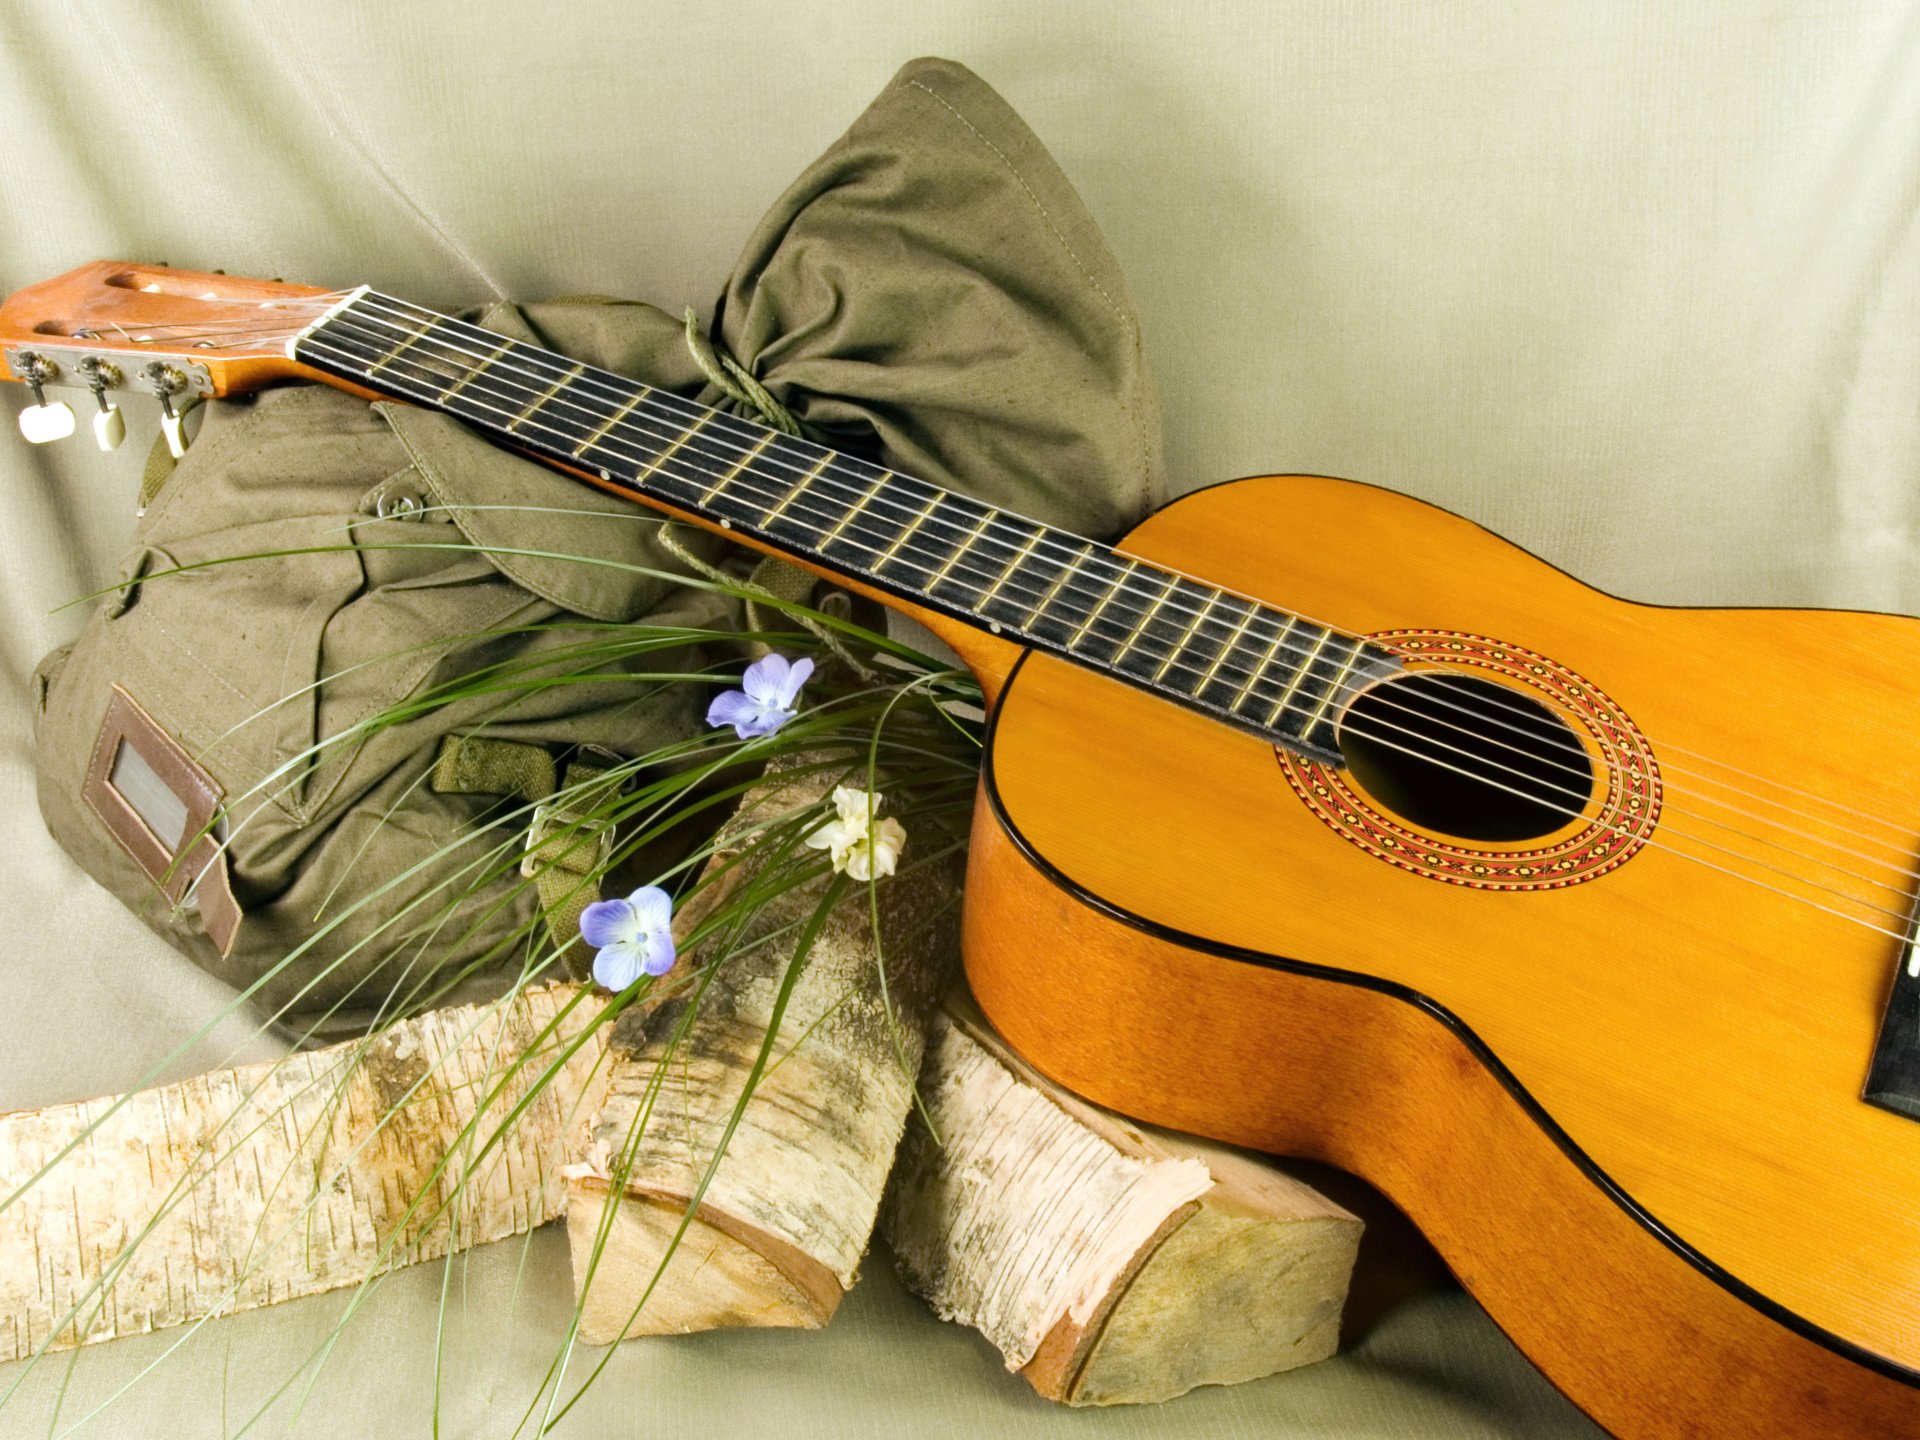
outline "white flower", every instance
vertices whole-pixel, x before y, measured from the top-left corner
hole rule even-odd
[[[833,869],[861,882],[893,873],[907,837],[901,822],[892,818],[876,819],[882,797],[851,786],[838,786],[831,794],[837,817],[826,821],[804,838],[809,847],[829,850]]]

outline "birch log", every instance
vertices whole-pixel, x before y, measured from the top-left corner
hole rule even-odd
[[[622,1017],[611,1043],[609,1092],[593,1148],[599,1172],[571,1177],[567,1218],[584,1341],[603,1345],[625,1337],[741,1326],[818,1328],[831,1320],[867,1249],[922,1057],[924,1025],[957,957],[957,872],[946,862],[915,865],[916,855],[938,851],[938,836],[912,834],[898,872],[875,888],[888,981],[883,995],[866,885],[857,883],[830,913],[788,1002],[769,1065],[729,1138],[725,1134],[765,1035],[800,926],[821,902],[825,880],[792,889],[761,905],[690,1017],[683,1002],[669,1001],[647,1016]],[[717,873],[751,829],[820,798],[830,781],[775,772],[746,799],[708,873]],[[724,1140],[724,1156],[683,1235],[688,1205]],[[725,872],[735,886],[749,885],[758,872],[750,854]]]
[[[974,1325],[1045,1398],[1083,1405],[1160,1401],[1204,1384],[1238,1383],[1332,1355],[1361,1229],[1360,1220],[1271,1165],[1205,1142],[1131,1124],[1052,1085],[1007,1049],[964,995],[952,998],[933,1025],[921,1088],[940,1142],[916,1121],[903,1145],[882,1225],[904,1276],[944,1318]]]
[[[585,1118],[598,1106],[605,1081],[603,1027],[562,1062],[561,1051],[585,1030],[602,1003],[573,986],[548,986],[493,1004],[436,1011],[392,1026],[373,1038],[210,1073],[155,1090],[0,1115],[0,1290],[0,1360],[165,1327],[362,1282],[383,1271],[526,1230],[555,1217],[564,1198],[562,1167],[585,1147]],[[481,1154],[511,1109],[556,1061],[539,1097]]]

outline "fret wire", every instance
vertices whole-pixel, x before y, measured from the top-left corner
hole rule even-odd
[[[852,544],[860,511],[848,508],[843,497],[851,483],[866,484],[869,491],[882,483],[884,473],[870,482],[854,466],[862,463],[833,451],[820,451],[799,438],[769,429],[744,451],[714,428],[703,432],[672,460],[675,467],[693,472],[686,482],[697,497],[692,503],[705,507],[726,529],[740,526],[774,535],[776,523],[784,521],[780,543],[816,550],[832,537]],[[836,537],[825,533],[844,525],[847,533]]]
[[[368,369],[369,377],[386,365],[396,360],[411,346],[419,341],[434,327],[431,321],[428,324],[406,335],[402,341]]]
[[[642,388],[573,450],[575,458],[582,457],[587,449],[594,447],[646,400],[650,392],[648,388]]]
[[[984,511],[978,524],[965,537],[958,549],[952,552],[946,561],[928,583],[927,588],[930,593],[947,578],[949,573],[998,516],[1000,512],[990,506]]]
[[[563,375],[532,401],[511,421],[506,423],[508,428],[522,423],[543,405],[554,397],[563,387],[584,373],[586,367],[583,362],[574,366],[572,370]]]
[[[410,307],[392,297],[381,295],[377,292],[369,292],[351,307],[330,318],[323,329],[340,322],[361,319],[371,320],[374,324],[382,324],[395,329],[399,328],[396,322],[377,315],[363,316],[357,307],[369,300],[386,306],[401,314],[410,308],[441,322],[442,328],[453,326],[469,331],[477,338],[490,341],[496,338],[493,333],[463,321],[456,321],[416,306]],[[599,372],[604,378],[594,382],[604,388],[629,387],[636,382],[610,372]],[[670,392],[659,392],[659,397],[663,402],[683,406],[690,412],[700,411],[704,408]],[[536,349],[531,349],[527,352],[534,358],[554,362],[564,358]],[[1086,543],[1083,537],[1074,536],[1061,532],[1064,539],[1082,545]],[[744,427],[748,423],[731,416],[722,416],[731,425]],[[1284,614],[1289,612],[1275,610],[1275,614]],[[498,352],[488,359],[498,358]],[[1071,551],[1071,545],[1062,547]],[[1047,538],[1043,532],[1040,539]]]
[[[1265,652],[1240,688],[1229,708],[1232,713],[1239,713],[1239,707],[1249,697],[1254,683],[1262,677],[1282,642],[1291,633],[1299,617],[1289,614],[1284,626],[1277,629]]]
[[[850,509],[846,512],[829,533],[822,537],[817,548],[824,551],[825,547],[835,542],[839,537],[856,519],[887,481],[888,475],[884,472],[872,479],[867,490]]]
[[[1202,693],[1213,680],[1230,652],[1251,621],[1259,614],[1260,608],[1257,604],[1250,603],[1248,611],[1231,633],[1194,692],[1196,696]]]
[[[1294,694],[1304,680],[1332,632],[1323,629],[1313,647],[1304,660],[1297,668],[1282,694],[1271,710],[1265,723],[1270,729],[1290,702]]]
[[[1116,666],[1140,638],[1150,621],[1157,616],[1159,607],[1178,586],[1181,578],[1178,574],[1167,574],[1166,585],[1159,595],[1150,600],[1143,601],[1143,608],[1140,616],[1108,663]]]
[[[1094,548],[1090,542],[1082,542],[1085,547],[1081,554],[1064,562],[1061,572],[1041,598],[1028,613],[1024,625],[1030,625],[1037,621],[1042,613],[1052,602],[1069,580],[1077,574],[1076,565],[1078,561],[1094,557]]]
[[[771,444],[779,432],[769,431],[767,435],[742,456],[740,460],[720,476],[703,494],[699,503],[704,506],[709,506],[723,488],[739,476],[761,452]]]
[[[989,599],[997,597],[997,592],[1004,587],[1019,562],[1034,552],[1041,543],[1049,538],[1046,527],[1038,527],[1035,532],[1019,550],[1014,558],[996,579],[983,597],[983,604]],[[493,352],[483,357],[479,365],[475,366],[455,384],[452,391],[458,391],[478,377],[480,373],[496,363],[513,347],[510,343],[497,346]],[[825,470],[835,457],[830,451],[813,468],[787,495],[776,509],[774,515],[781,513],[794,499],[798,498],[799,488],[816,475]],[[1220,594],[1216,593],[1202,610],[1200,619],[1190,626],[1181,643],[1169,657],[1169,661],[1177,659],[1179,652],[1198,630],[1201,624],[1220,599]],[[1166,589],[1153,601],[1151,614],[1156,615],[1177,588],[1180,576],[1169,576]],[[1081,562],[1098,557],[1098,551],[1081,537],[1064,536],[1074,541],[1084,548],[1075,558]],[[985,535],[992,519],[998,517],[988,514],[976,527],[976,537]],[[1243,688],[1249,691],[1256,689],[1264,688],[1263,677],[1255,676]],[[696,425],[696,429],[703,425],[718,412],[708,410],[701,412],[701,418]],[[629,387],[635,383],[616,376],[609,375],[608,379]],[[662,398],[679,404],[690,404],[679,397],[666,394]],[[376,323],[383,324],[391,328],[398,328],[393,322],[382,320],[378,316],[372,317]],[[482,331],[475,327],[475,334],[490,339],[494,338],[491,332]],[[1136,633],[1130,636],[1127,643],[1129,647],[1138,637],[1138,631],[1140,627],[1136,627]],[[605,381],[595,381],[604,389],[614,388]],[[871,501],[873,497],[873,488],[871,485],[865,499]],[[1282,697],[1283,705],[1275,708],[1277,714],[1279,708],[1284,708],[1284,702],[1291,698],[1289,694]],[[568,401],[576,408],[586,408],[577,402]],[[347,319],[349,312],[342,312],[341,316],[335,319]],[[1161,673],[1163,676],[1167,672],[1168,666],[1163,665]],[[437,343],[453,348],[444,340]],[[1286,611],[1271,611],[1276,614],[1286,614]],[[1320,644],[1324,645],[1326,638],[1323,634]],[[999,544],[1010,544],[1011,542],[995,541]],[[887,472],[883,472],[881,478],[885,480]],[[539,355],[544,354],[535,350],[534,354]],[[352,318],[359,318],[355,311]],[[643,394],[640,399],[650,398]],[[687,437],[681,437],[681,444]],[[657,462],[650,468],[657,468]],[[361,364],[368,363],[362,358]],[[1320,647],[1316,646],[1316,654]],[[1289,687],[1290,691],[1296,687]],[[651,473],[651,470],[643,473]]]
[[[998,597],[997,593],[1027,556],[1038,544],[1044,532],[1042,528],[1036,526],[1034,533],[1029,539],[1026,544],[1016,551],[998,577],[982,596],[979,606],[984,613],[985,606]]]
[[[836,452],[829,451],[797,480],[793,484],[786,494],[760,524],[760,528],[770,531],[772,525],[786,509],[805,489],[812,480],[826,469],[834,457]]]
[[[1118,571],[1113,581],[1096,606],[1089,613],[1066,643],[1069,648],[1078,645],[1087,632],[1129,580],[1137,571],[1137,562],[1129,561],[1125,567]]]
[[[513,341],[503,341],[494,354],[482,360],[480,364],[471,368],[468,373],[459,379],[452,388],[443,392],[440,398],[443,403],[449,401],[493,364],[506,355],[513,347]]]
[[[1299,732],[1304,736],[1310,734],[1320,723],[1334,696],[1349,674],[1360,652],[1360,647],[1356,644],[1326,686],[1318,704]]]
[[[1205,621],[1213,608],[1225,592],[1215,590],[1205,605],[1183,631],[1164,659],[1153,677],[1153,684],[1159,685],[1177,657]]]
[[[871,567],[873,573],[878,574],[883,567],[890,563],[898,552],[946,497],[946,492],[936,492],[928,504],[874,562]]]
[[[635,484],[654,476],[666,460],[687,443],[711,418],[715,412],[709,411],[664,449],[657,454],[634,478]]]

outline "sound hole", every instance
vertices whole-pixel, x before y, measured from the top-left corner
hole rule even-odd
[[[1593,796],[1594,778],[1591,760],[1570,726],[1558,714],[1524,692],[1473,677],[1440,671],[1418,671],[1391,679],[1359,695],[1342,718],[1338,740],[1353,782],[1381,807],[1417,828],[1470,841],[1522,841],[1552,834],[1574,819]]]

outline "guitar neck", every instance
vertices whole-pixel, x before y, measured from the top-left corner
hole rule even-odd
[[[1393,653],[1350,635],[867,461],[391,297],[363,290],[294,338],[291,358],[358,386],[451,414],[485,435],[554,465],[597,476],[602,488],[690,514],[876,590],[1106,673],[1319,760],[1340,764],[1334,726],[1358,688],[1398,668]]]

